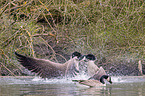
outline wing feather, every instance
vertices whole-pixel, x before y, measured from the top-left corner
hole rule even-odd
[[[41,76],[43,78],[60,77],[58,76],[64,75],[65,68],[63,66],[65,65],[58,63],[57,63],[47,60],[34,58],[26,56],[24,56],[15,52],[17,58],[20,63],[26,68],[32,72],[34,72]]]

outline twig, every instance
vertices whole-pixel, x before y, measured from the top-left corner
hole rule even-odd
[[[51,46],[41,37],[39,35],[40,40],[41,38],[45,44],[52,50],[54,55],[52,55],[56,57],[56,53],[55,52]],[[54,59],[57,60],[56,58]],[[57,61],[57,62],[58,62],[59,61]]]
[[[11,75],[16,76],[13,72],[8,69],[4,64],[0,62],[3,67],[11,73]]]
[[[142,68],[141,60],[139,60],[138,65],[139,73],[140,71],[141,75],[143,75]]]

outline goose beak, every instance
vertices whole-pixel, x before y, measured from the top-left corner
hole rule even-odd
[[[86,59],[86,55],[81,55],[83,56],[79,57],[79,61],[84,61]]]

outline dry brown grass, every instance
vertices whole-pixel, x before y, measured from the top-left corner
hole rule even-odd
[[[20,0],[1,0],[0,3],[0,41],[0,70],[3,75],[17,75],[21,74],[21,66],[17,62],[14,53],[16,51],[22,54],[26,54],[33,57],[44,58],[50,59],[57,62],[65,62],[69,57],[73,51],[77,51],[81,52],[85,54],[92,53],[98,58],[98,62],[105,58],[108,62],[116,60],[124,60],[128,61],[132,60],[140,60],[144,61],[145,53],[145,34],[144,30],[145,28],[143,24],[145,24],[144,13],[145,2],[142,0],[135,1],[131,0],[86,0],[84,1],[78,0]]]

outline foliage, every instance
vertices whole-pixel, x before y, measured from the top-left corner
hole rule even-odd
[[[55,61],[60,62],[64,62],[73,51],[77,51],[81,52],[85,54],[92,53],[98,58],[98,62],[102,60],[105,57],[107,61],[108,61],[120,58],[124,58],[124,60],[131,60],[132,58],[135,60],[144,60],[145,54],[145,34],[144,30],[145,28],[143,24],[145,24],[144,14],[144,10],[145,4],[143,0],[81,0],[21,0],[1,0],[0,3],[0,41],[0,67],[2,75],[8,75],[21,74],[21,66],[17,62],[15,57],[14,52],[17,51],[22,54],[26,54],[30,56],[41,58],[48,58]]]

